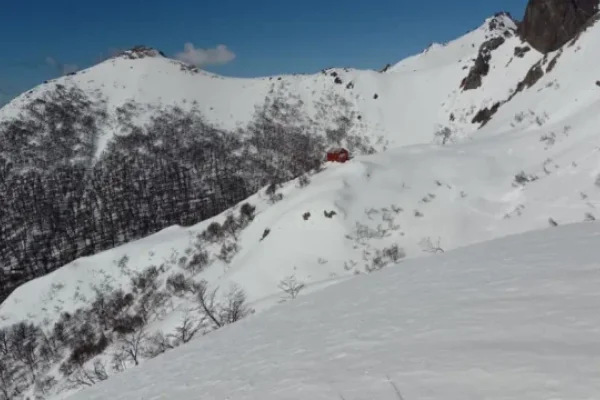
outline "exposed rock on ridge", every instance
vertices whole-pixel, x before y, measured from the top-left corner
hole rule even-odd
[[[557,50],[576,36],[591,18],[598,12],[599,0],[529,0],[523,21],[519,26],[519,34],[537,50],[543,53],[547,53]]]

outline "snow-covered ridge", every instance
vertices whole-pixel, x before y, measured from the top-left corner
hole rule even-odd
[[[448,116],[441,111],[449,99],[462,97],[456,90],[465,74],[463,70],[476,55],[480,45],[491,37],[505,35],[513,30],[514,22],[506,16],[500,15],[487,20],[478,28],[458,39],[441,46],[436,46],[425,53],[410,57],[391,67],[384,73],[351,69],[333,68],[316,74],[279,76],[248,79],[224,77],[209,73],[163,56],[158,50],[142,47],[132,49],[92,67],[68,76],[52,80],[25,93],[0,110],[0,120],[16,117],[26,105],[57,85],[74,86],[93,96],[106,99],[109,115],[114,117],[117,109],[130,102],[138,103],[143,111],[135,123],[144,123],[156,107],[176,105],[186,108],[196,105],[209,122],[226,129],[235,129],[245,125],[253,118],[256,107],[262,105],[266,97],[278,97],[289,102],[291,97],[302,101],[304,113],[320,122],[325,127],[333,123],[329,115],[319,115],[320,103],[332,110],[351,110],[361,119],[356,121],[356,129],[376,142],[388,143],[389,147],[431,142],[440,125],[446,125]],[[106,144],[120,127],[115,123],[107,125],[102,142]],[[469,121],[459,128],[467,134],[478,127]],[[518,74],[511,71],[519,66],[510,65],[506,74],[515,78]],[[461,108],[458,103],[452,111],[460,114]]]

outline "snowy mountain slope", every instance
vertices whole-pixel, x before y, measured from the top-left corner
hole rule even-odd
[[[597,183],[599,142],[594,128],[599,117],[593,108],[574,113],[573,119],[540,125],[532,119],[524,119],[520,128],[512,128],[501,135],[482,134],[473,140],[448,146],[420,145],[396,149],[374,155],[357,157],[347,164],[330,164],[323,172],[313,175],[308,186],[300,187],[298,181],[291,182],[279,189],[282,199],[273,203],[263,190],[247,200],[258,208],[254,220],[232,238],[202,243],[202,248],[210,253],[208,265],[197,274],[185,269],[179,258],[194,252],[196,236],[214,221],[223,222],[227,213],[190,228],[172,227],[160,233],[97,255],[78,260],[46,276],[30,282],[17,289],[0,307],[1,325],[6,327],[26,318],[50,330],[62,313],[90,308],[98,290],[110,292],[122,287],[127,294],[133,290],[131,279],[152,265],[160,267],[158,280],[161,290],[167,290],[166,279],[180,271],[196,282],[205,279],[212,288],[221,288],[220,299],[233,283],[244,289],[250,306],[261,312],[289,296],[281,289],[284,282],[308,286],[300,295],[354,275],[378,270],[402,260],[404,256],[414,258],[525,231],[597,218],[600,195]],[[149,332],[174,332],[190,309],[197,307],[192,296],[173,296],[145,329]],[[228,262],[217,259],[223,246],[235,242],[239,247]],[[121,344],[116,340],[100,358],[108,361]],[[63,381],[54,393],[70,393]],[[124,255],[129,260],[122,265]]]
[[[133,58],[128,54],[114,58],[70,76],[57,79],[35,88],[16,99],[0,111],[0,119],[15,117],[25,105],[57,85],[76,86],[91,95],[106,100],[108,112],[114,119],[118,108],[132,101],[140,105],[137,123],[143,123],[157,105],[179,105],[185,108],[195,104],[208,121],[229,130],[246,125],[254,117],[255,107],[262,105],[266,97],[280,97],[291,102],[290,95],[303,103],[302,110],[307,116],[316,120],[323,128],[333,124],[338,116],[347,114],[348,110],[354,111],[361,119],[354,121],[355,129],[375,142],[380,141],[378,151],[388,142],[391,147],[430,142],[439,125],[446,124],[451,110],[460,111],[462,96],[457,89],[470,64],[470,59],[476,57],[480,45],[489,38],[511,36],[514,43],[514,23],[508,16],[499,15],[485,21],[479,28],[441,48],[435,48],[401,62],[385,73],[337,68],[324,70],[317,74],[269,77],[253,79],[226,78],[205,72],[164,57],[156,52]],[[122,129],[116,121],[107,122],[97,150],[99,155],[113,136]],[[507,76],[518,76],[523,68],[518,66],[509,66]],[[477,126],[466,122],[464,129],[471,131]],[[450,98],[451,102],[442,113],[441,106]],[[465,100],[469,107],[473,101]],[[510,72],[517,67],[518,73]],[[527,59],[518,61],[527,64]]]
[[[429,142],[433,130],[447,125],[458,143],[446,146],[420,144],[359,157],[344,165],[330,164],[323,172],[313,175],[305,188],[295,180],[278,189],[283,199],[273,202],[264,189],[247,200],[257,207],[254,219],[245,227],[215,240],[198,240],[196,235],[208,229],[213,221],[224,222],[230,212],[237,217],[241,207],[189,228],[172,227],[154,235],[99,254],[77,260],[52,273],[21,286],[0,307],[0,329],[25,319],[42,326],[47,333],[68,313],[93,309],[99,292],[111,295],[120,288],[134,296],[130,311],[137,312],[148,298],[133,282],[155,265],[157,293],[169,295],[154,309],[144,328],[149,335],[161,331],[167,335],[177,331],[187,313],[198,314],[195,295],[177,293],[167,281],[178,273],[195,282],[206,280],[210,289],[219,287],[218,301],[226,299],[228,289],[235,283],[246,292],[248,304],[260,312],[291,296],[281,288],[306,285],[301,295],[358,274],[376,271],[407,258],[414,258],[530,230],[596,218],[599,204],[597,114],[600,91],[594,86],[593,51],[600,37],[600,26],[590,27],[573,46],[565,45],[553,69],[547,70],[556,53],[544,57],[532,50],[517,58],[515,48],[524,44],[509,34],[492,53],[488,72],[477,89],[460,90],[460,84],[474,64],[473,59],[460,61],[467,54],[476,59],[481,42],[499,37],[496,31],[486,34],[490,22],[473,32],[472,54],[468,48],[469,35],[404,62],[384,73],[336,70],[315,76],[281,78],[290,90],[311,97],[292,82],[314,79],[347,95],[344,84],[327,83],[335,71],[345,84],[347,76],[357,76],[355,86],[387,88],[398,103],[379,101],[388,95],[381,89],[377,105],[364,114],[365,123],[389,125],[388,139],[396,145]],[[182,65],[163,58],[146,58],[134,60],[117,58],[87,71],[88,75],[105,68],[105,76],[128,63],[147,63],[148,73],[139,77],[136,95],[151,111],[153,103],[176,101],[176,90],[155,88],[151,82],[159,82],[157,71],[172,67],[188,79],[182,87],[190,88],[190,96],[200,93],[198,78],[214,81],[211,91],[248,81],[268,92],[268,80],[231,80],[197,72],[181,71]],[[470,121],[480,108],[506,100],[535,63],[542,60],[544,75],[529,88],[525,88],[501,106],[493,117],[473,135],[478,126]],[[30,384],[23,394],[43,393],[44,397],[61,396],[87,385],[73,386],[57,368],[69,355],[69,348],[54,358],[43,374],[55,377],[57,382],[43,390]],[[106,362],[109,376],[116,373],[107,366],[123,344],[119,337],[112,337],[106,348],[84,364],[91,369],[94,359]],[[116,83],[110,100],[121,104],[132,94]],[[229,100],[248,112],[259,99],[245,101],[241,95]],[[189,268],[193,259],[204,250],[208,256],[200,269]],[[17,101],[1,111],[7,113],[17,110]],[[210,111],[211,103],[198,99],[199,106]],[[222,114],[224,124],[241,122]],[[429,132],[427,140],[421,140],[424,132]],[[441,68],[429,68],[439,62]],[[411,65],[420,68],[411,73]],[[79,79],[86,74],[67,78]]]
[[[552,398],[563,399],[595,399],[600,391],[600,380],[597,376],[599,319],[597,311],[599,276],[597,264],[600,226],[594,223],[573,225],[513,236],[423,259],[410,261],[372,275],[360,277],[275,308],[176,349],[138,368],[110,379],[74,396],[72,400],[197,398],[200,392],[205,399],[331,399],[398,398],[394,384],[405,399],[463,399],[467,398],[512,399]]]
[[[440,239],[442,248],[449,249],[510,234],[548,226],[550,217],[558,223],[575,222],[594,217],[600,196],[594,180],[600,172],[597,155],[600,144],[592,127],[599,118],[593,109],[586,114],[577,113],[574,120],[540,127],[535,122],[526,130],[513,130],[502,135],[481,136],[475,140],[451,146],[411,146],[369,156],[361,156],[344,165],[331,164],[322,172],[313,176],[308,186],[299,189],[295,180],[279,190],[284,198],[272,205],[263,190],[247,200],[258,207],[257,216],[238,236],[240,250],[225,270],[226,281],[232,279],[244,287],[252,300],[278,293],[277,283],[295,271],[304,282],[320,281],[358,271],[364,272],[371,264],[375,249],[382,250],[395,242],[404,248],[409,257],[421,255],[423,238]],[[197,233],[207,228],[212,219],[188,229],[174,227],[149,237],[98,255],[78,260],[56,272],[21,287],[0,308],[5,323],[14,323],[25,314],[40,320],[57,317],[52,310],[63,303],[62,311],[74,311],[80,303],[58,299],[56,305],[50,301],[53,282],[72,282],[78,270],[85,271],[78,279],[87,285],[98,284],[97,274],[89,274],[90,266],[101,266],[102,274],[118,273],[113,264],[125,255],[129,255],[131,266],[138,270],[170,258],[172,249],[181,255]],[[267,227],[271,231],[264,240],[258,242]],[[77,291],[72,287],[64,290],[70,296]],[[324,212],[336,212],[332,218],[325,217]],[[223,222],[226,213],[214,219]],[[302,216],[307,212],[311,215],[306,221]],[[45,291],[47,296],[32,296]],[[214,269],[224,271],[222,264]],[[156,256],[146,257],[151,251]],[[18,304],[27,304],[24,310]]]

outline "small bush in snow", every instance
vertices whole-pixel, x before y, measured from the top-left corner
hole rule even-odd
[[[434,243],[430,237],[427,237],[422,239],[419,243],[422,249],[422,251],[432,253],[442,253],[445,251],[441,248],[440,243],[441,239],[439,237],[435,243]]]
[[[245,203],[241,206],[240,211],[240,219],[242,220],[242,224],[244,227],[248,223],[254,219],[255,215],[256,207],[248,203]]]
[[[220,240],[224,236],[224,232],[223,227],[219,223],[215,221],[210,224],[204,232],[203,231],[202,237],[207,240],[213,242]]]
[[[589,213],[585,213],[585,217],[584,220],[589,222],[590,221],[595,221],[596,219],[593,214],[592,214],[588,212]]]
[[[305,284],[297,280],[294,275],[292,275],[285,278],[279,283],[278,288],[283,291],[284,295],[285,295],[285,299],[295,299],[301,291],[305,288]]]
[[[221,248],[219,255],[216,257],[220,260],[226,263],[230,263],[233,258],[238,251],[239,251],[239,247],[236,242],[232,242],[230,243],[224,243]]]
[[[307,174],[303,174],[298,178],[298,182],[297,185],[299,188],[303,188],[309,185],[310,183],[310,179]]]
[[[515,175],[514,180],[514,185],[516,186],[523,185],[526,183],[534,181],[538,179],[538,177],[534,175],[529,175],[527,174],[523,171],[522,171]]]
[[[556,140],[556,134],[553,132],[548,133],[550,134],[545,134],[540,137],[540,141],[546,143],[547,147],[547,148],[555,144]]]
[[[396,244],[394,244],[389,247],[383,249],[382,254],[385,258],[393,262],[396,262],[406,257],[406,254],[403,249],[402,249]]]
[[[203,280],[199,283],[195,283],[194,288],[196,294],[196,298],[200,306],[200,311],[203,317],[203,322],[214,329],[218,329],[228,324],[233,323],[241,319],[255,311],[251,309],[246,305],[246,296],[243,290],[235,285],[231,287],[223,303],[219,305],[216,301],[216,294],[218,289],[208,290],[207,282]]]
[[[175,273],[167,278],[166,283],[166,287],[169,292],[177,296],[181,296],[187,292],[191,290],[192,282],[188,279],[187,279],[183,273]]]
[[[192,274],[196,274],[200,272],[209,265],[210,262],[209,253],[203,250],[196,250],[190,258],[188,263],[184,265],[184,269]]]
[[[439,129],[434,133],[434,137],[439,138],[437,139],[441,140],[441,144],[444,145],[449,141],[452,139],[453,134],[452,130],[448,127],[443,127]]]
[[[273,204],[283,199],[283,194],[277,192],[279,185],[276,183],[271,183],[267,188],[265,192],[265,193],[268,197],[270,203]]]
[[[395,244],[391,246],[382,250],[376,250],[375,254],[371,260],[371,263],[366,265],[366,271],[370,273],[380,270],[386,266],[391,263],[396,263],[402,259],[406,257],[405,251]]]
[[[142,293],[151,290],[156,290],[158,287],[158,281],[157,281],[159,274],[158,268],[155,266],[150,266],[140,273],[137,274],[131,278],[132,286],[134,292],[138,292]]]

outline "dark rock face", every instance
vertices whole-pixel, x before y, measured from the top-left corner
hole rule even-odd
[[[515,47],[514,52],[514,56],[519,58],[523,58],[525,54],[531,50],[532,49],[528,46],[523,46],[525,47]]]
[[[481,127],[488,123],[491,119],[493,115],[497,112],[502,103],[498,102],[497,102],[490,108],[485,107],[477,112],[479,113],[476,114],[472,120],[472,123],[480,123]]]
[[[464,90],[471,90],[480,87],[482,83],[482,77],[487,75],[489,71],[489,62],[491,59],[491,52],[496,49],[504,43],[505,39],[501,37],[495,37],[484,42],[479,49],[478,55],[473,66],[470,70],[468,75],[463,80],[460,87]]]
[[[123,51],[117,54],[116,57],[121,57],[129,59],[137,59],[157,57],[166,57],[165,53],[159,50],[149,47],[142,45],[138,45],[128,50]]]
[[[519,34],[534,48],[543,53],[553,52],[575,37],[586,24],[598,11],[600,0],[529,0],[523,21],[519,26]]]

